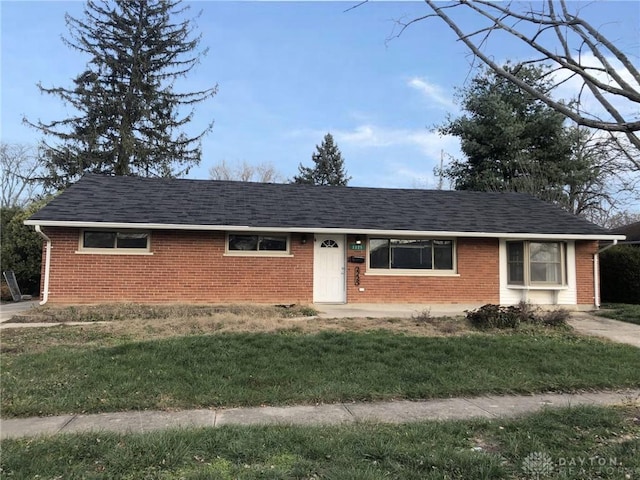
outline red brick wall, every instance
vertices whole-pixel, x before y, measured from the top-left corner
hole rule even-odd
[[[594,279],[594,272],[593,255],[597,252],[598,244],[596,241],[575,241],[576,255],[576,273],[577,305],[595,305]]]
[[[459,238],[456,242],[458,276],[394,276],[366,275],[366,264],[347,263],[347,303],[378,303],[382,302],[397,303],[499,303],[499,246],[498,239]],[[349,237],[347,243],[347,256],[367,256],[367,252],[348,250],[349,244],[355,242],[355,237]],[[360,285],[355,285],[355,266],[360,267]],[[363,292],[358,290],[364,288]]]
[[[312,291],[313,241],[303,245],[298,235],[291,236],[291,257],[255,257],[223,256],[225,249],[225,234],[220,232],[174,231],[153,231],[151,237],[151,255],[126,255],[78,254],[79,229],[45,228],[45,232],[52,240],[52,250],[49,301],[55,303],[144,302],[237,302],[272,303],[312,303]]]
[[[225,234],[220,232],[176,231],[153,231],[151,237],[151,255],[78,254],[79,229],[49,227],[43,230],[52,240],[49,301],[53,303],[150,302],[202,302],[311,303],[313,299],[313,242],[301,243],[299,235],[291,235],[291,257],[255,257],[225,256]],[[380,276],[366,275],[366,263],[360,265],[360,286],[354,284],[354,264],[347,263],[347,302],[352,303],[400,302],[423,303],[499,303],[498,239],[457,239],[458,276],[448,277],[426,276]],[[367,256],[367,252],[349,250],[348,245],[356,240],[350,236],[347,242],[347,255]]]

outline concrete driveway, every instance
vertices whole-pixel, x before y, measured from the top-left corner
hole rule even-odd
[[[38,306],[39,302],[38,300],[31,300],[27,301],[18,302],[10,303],[4,303],[0,305],[0,323],[6,322],[11,319],[14,315],[27,310],[34,307]]]
[[[585,312],[573,312],[569,324],[579,332],[588,335],[603,337],[619,343],[625,343],[640,348],[640,325],[599,317],[591,313]]]

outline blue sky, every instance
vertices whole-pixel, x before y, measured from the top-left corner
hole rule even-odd
[[[459,112],[454,100],[454,88],[463,86],[473,75],[468,52],[440,20],[421,21],[394,40],[386,41],[394,31],[394,20],[427,14],[427,7],[421,2],[372,2],[345,13],[354,2],[244,2],[204,1],[192,3],[192,13],[203,12],[197,23],[208,56],[177,88],[191,91],[219,84],[219,94],[197,108],[197,115],[186,131],[195,133],[212,120],[216,121],[212,133],[204,139],[202,163],[188,175],[193,178],[207,178],[209,168],[223,160],[232,164],[245,161],[252,164],[271,162],[286,179],[295,175],[299,162],[310,166],[312,154],[326,132],[332,132],[343,154],[352,185],[387,187],[436,187],[433,168],[439,164],[442,151],[451,156],[460,156],[456,138],[442,138],[429,130]],[[87,59],[65,46],[60,38],[67,33],[63,14],[82,17],[83,2],[21,2],[1,1],[0,5],[1,25],[1,60],[2,142],[38,143],[40,133],[22,124],[22,117],[47,121],[64,118],[68,113],[58,98],[40,94],[35,84],[40,81],[46,86],[68,86],[85,65]],[[634,62],[640,61],[640,1],[580,2],[585,16],[633,57]],[[526,54],[517,43],[494,40],[486,47],[496,59],[524,60]]]

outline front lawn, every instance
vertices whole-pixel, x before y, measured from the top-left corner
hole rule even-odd
[[[603,304],[600,310],[596,312],[596,315],[604,317],[640,325],[640,304]]]
[[[401,425],[360,424],[336,427],[225,427],[214,429],[176,430],[146,434],[93,433],[3,441],[0,474],[3,478],[182,479],[381,479],[386,478],[419,479],[465,479],[562,478],[575,480],[588,478],[611,479],[635,479],[640,475],[640,407],[620,408],[582,407],[544,411],[516,419],[429,422]]]
[[[547,334],[541,333],[483,334],[437,338],[412,336],[382,331],[364,333],[344,332],[327,332],[304,334],[289,331],[277,333],[259,333],[198,335],[141,342],[126,342],[113,346],[59,346],[28,353],[2,353],[1,396],[2,415],[7,417],[124,410],[291,404],[310,404],[318,402],[365,401],[399,398],[414,399],[495,393],[518,393],[640,386],[640,350],[630,346],[612,344],[575,336],[568,332]]]

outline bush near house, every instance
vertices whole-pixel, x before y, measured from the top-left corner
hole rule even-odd
[[[640,304],[640,248],[626,245],[621,245],[612,248],[600,254],[601,288],[602,302],[636,304]]]
[[[40,284],[42,249],[42,240],[32,227],[24,225],[23,221],[30,217],[42,204],[37,202],[24,209],[17,207],[2,207],[0,212],[1,228],[2,233],[0,251],[2,271],[14,270],[22,294],[39,294]]]
[[[569,317],[569,312],[563,309],[558,309],[550,311],[544,311],[525,302],[516,305],[503,307],[503,306],[492,304],[487,304],[475,310],[468,311],[466,316],[473,327],[480,329],[489,329],[493,328],[502,329],[516,329],[522,324],[540,325],[548,327],[561,327],[566,325],[566,322]]]

